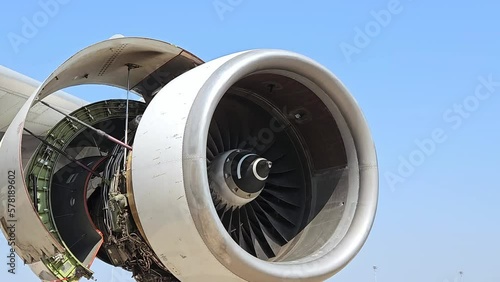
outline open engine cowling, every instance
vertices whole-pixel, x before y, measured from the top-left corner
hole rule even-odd
[[[84,164],[76,171],[89,173],[78,179],[80,197],[68,196],[70,200],[80,199],[79,209],[89,211],[85,223],[94,239],[85,248],[71,249],[64,240],[78,235],[63,230],[70,227],[53,218],[55,210],[49,199],[43,217],[37,207],[40,200],[33,196],[29,175],[23,175],[24,182],[15,183],[18,198],[23,202],[21,220],[26,231],[29,223],[41,238],[26,236],[16,237],[16,252],[27,261],[42,279],[63,279],[66,274],[74,278],[87,277],[91,261],[96,256],[113,265],[118,265],[133,272],[138,281],[150,281],[143,263],[136,268],[130,261],[137,261],[136,248],[158,278],[185,281],[322,281],[337,273],[353,259],[367,239],[375,216],[378,194],[378,173],[375,149],[367,124],[356,102],[338,79],[324,67],[304,56],[283,50],[251,50],[225,56],[206,63],[179,48],[162,42],[139,38],[118,38],[105,41],[84,49],[61,66],[28,101],[9,128],[0,147],[0,155],[14,162],[0,164],[0,171],[23,170],[19,155],[21,140],[19,129],[36,97],[40,100],[57,90],[77,84],[105,84],[124,88],[128,85],[144,97],[145,102],[126,103],[132,110],[123,110],[124,101],[108,101],[92,104],[89,110],[78,109],[73,116],[127,144],[94,142],[84,146],[57,145],[58,150],[72,150],[75,160]],[[55,256],[66,254],[76,266],[74,271],[63,274],[54,272]],[[60,178],[63,173],[47,169],[47,189],[61,189]],[[65,136],[65,144],[72,144],[89,136],[83,128]],[[115,242],[135,242],[129,251],[114,258]],[[7,194],[1,190],[0,216],[5,217]],[[51,132],[63,132],[67,121],[61,121]],[[42,143],[33,156],[38,156],[50,145]],[[68,162],[60,163],[56,157],[52,166],[64,169]],[[58,232],[51,231],[45,221],[57,225]],[[117,123],[109,131],[103,126],[104,122]],[[107,215],[109,207],[119,212]],[[33,157],[30,166],[41,159]],[[106,115],[113,110],[113,119]],[[73,168],[68,175],[76,175]]]

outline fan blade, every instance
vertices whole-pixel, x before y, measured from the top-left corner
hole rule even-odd
[[[212,127],[211,125],[209,131],[210,131],[214,141],[217,147],[219,153],[221,153],[225,151],[224,149],[224,145],[222,137],[221,132],[216,119],[214,119],[212,124],[214,125]]]
[[[210,150],[214,156],[218,155],[221,151],[220,152],[214,140],[213,135],[210,131],[213,129],[210,129],[209,132],[207,140],[207,148],[210,148]]]
[[[257,216],[251,205],[246,205],[245,207],[249,216],[249,221],[251,225],[251,231],[252,233],[255,245],[254,244],[256,254],[261,255],[265,254],[268,258],[276,256],[268,243],[263,233],[261,225]]]
[[[272,197],[276,199],[276,201],[280,201],[289,205],[293,206],[297,208],[300,207],[300,201],[302,196],[299,190],[292,189],[294,190],[281,187],[274,186],[268,184],[265,188],[261,193],[261,197],[265,198],[268,200],[272,201]]]
[[[281,217],[287,220],[290,224],[295,225],[296,219],[296,218],[301,216],[296,212],[301,210],[296,207],[297,206],[290,205],[285,202],[281,201],[281,203],[277,203],[269,200],[264,197],[261,197],[257,200],[260,200],[259,204],[260,206],[267,205],[272,209],[278,213]]]
[[[267,182],[267,183],[272,184],[276,186],[278,186],[298,189],[303,187],[303,183],[301,183],[301,178],[297,175],[274,174],[273,174],[268,177]]]

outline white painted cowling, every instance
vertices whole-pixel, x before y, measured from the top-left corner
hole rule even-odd
[[[252,50],[226,56],[209,62],[190,70],[167,84],[155,97],[144,113],[135,138],[132,163],[134,198],[141,225],[149,243],[167,268],[182,281],[322,281],[337,273],[355,257],[367,238],[375,216],[378,194],[378,173],[375,149],[367,124],[355,101],[337,78],[326,69],[310,59],[294,53],[280,50]],[[245,224],[231,217],[230,223],[221,222],[219,214],[233,212],[237,207],[222,207],[214,199],[210,186],[211,180],[207,172],[214,150],[214,126],[218,126],[221,141],[219,147],[229,144],[232,150],[238,147],[226,129],[239,117],[229,99],[253,108],[259,107],[272,118],[268,128],[262,127],[256,133],[257,142],[273,143],[273,135],[280,140],[277,123],[287,127],[287,136],[295,136],[294,150],[301,157],[306,194],[303,225],[283,246],[271,242],[270,227],[255,217],[247,229],[248,241],[240,241]],[[257,112],[230,129],[249,127],[261,114]],[[257,233],[264,236],[275,256],[266,256],[263,251],[266,242],[259,241]],[[271,223],[280,216],[265,214],[264,222]],[[232,236],[226,229],[238,229],[239,235]],[[279,198],[271,206],[279,210]],[[243,211],[238,209],[238,218],[243,218]],[[255,244],[251,247],[242,248],[242,244]],[[253,207],[257,209],[264,204],[256,203]],[[248,209],[245,214],[253,213]]]

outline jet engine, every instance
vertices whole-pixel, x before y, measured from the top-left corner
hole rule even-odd
[[[339,80],[326,68],[306,57],[289,51],[265,49],[243,51],[206,62],[179,47],[154,39],[124,37],[110,39],[85,48],[70,58],[51,74],[27,101],[9,126],[0,145],[0,171],[5,178],[0,187],[0,219],[3,233],[21,257],[43,281],[64,280],[75,281],[93,276],[91,265],[95,258],[130,271],[137,281],[323,281],[337,273],[355,257],[366,240],[375,218],[378,194],[378,172],[375,148],[365,119],[356,102]],[[60,89],[83,84],[101,84],[122,88],[141,96],[142,100],[114,99],[91,103],[68,115],[43,99]],[[61,120],[48,132],[39,133],[29,128],[25,121],[35,103],[60,114]],[[29,151],[22,141],[28,137],[37,139],[37,147]],[[22,155],[29,154],[29,162],[23,163]]]

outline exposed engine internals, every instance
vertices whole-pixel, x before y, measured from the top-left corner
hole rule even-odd
[[[57,235],[59,239],[69,250],[66,258],[76,264],[80,262],[85,266],[90,265],[95,257],[111,265],[120,267],[131,272],[137,281],[177,281],[161,263],[149,246],[134,221],[127,195],[131,190],[127,185],[127,173],[131,160],[124,157],[132,152],[124,146],[125,136],[126,100],[108,100],[89,105],[76,111],[55,126],[36,150],[27,170],[27,181],[34,205],[47,228]],[[132,145],[135,131],[146,106],[141,102],[129,101],[128,121],[128,136],[127,145]],[[86,277],[91,276],[77,265],[77,272]],[[115,142],[106,136],[111,136],[121,142]],[[53,261],[55,269],[58,262]]]

